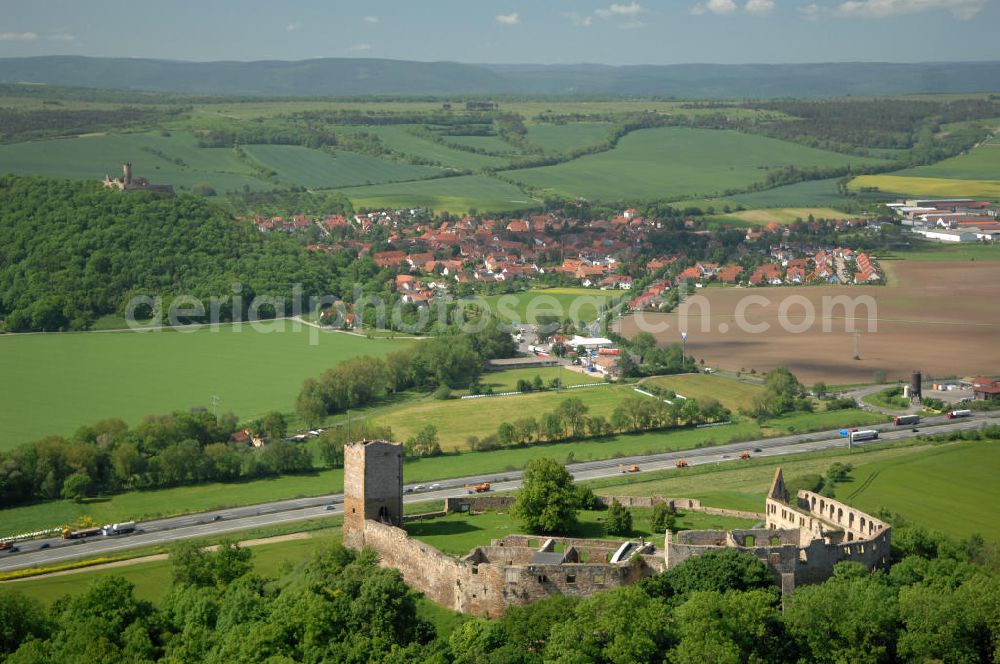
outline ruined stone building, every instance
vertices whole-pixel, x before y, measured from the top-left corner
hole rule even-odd
[[[132,172],[132,166],[131,162],[125,162],[122,167],[123,175],[119,178],[111,178],[107,173],[102,183],[105,188],[115,188],[121,191],[154,191],[159,193],[174,194],[173,185],[162,185],[152,184],[145,178],[134,176]]]
[[[675,566],[692,556],[723,547],[735,548],[758,557],[770,568],[784,592],[791,592],[797,584],[822,582],[831,576],[836,563],[845,560],[859,562],[874,570],[887,568],[890,562],[891,529],[887,524],[845,504],[806,490],[799,491],[794,502],[789,500],[781,469],[778,467],[765,501],[766,528],[726,531],[683,531],[674,535],[667,533],[665,543],[666,564],[668,568]]]
[[[697,499],[649,497],[622,497],[623,504],[636,507],[665,502],[682,509],[764,520],[765,528],[728,531],[686,531],[666,534],[662,552],[653,543],[511,535],[476,548],[462,558],[450,556],[421,541],[411,539],[403,528],[403,446],[385,441],[362,441],[345,446],[344,511],[344,545],[357,549],[369,547],[379,553],[381,565],[399,570],[407,584],[442,606],[486,618],[498,617],[510,606],[527,604],[554,594],[586,597],[600,591],[627,585],[677,565],[692,556],[723,547],[736,548],[758,557],[772,570],[783,591],[789,592],[799,583],[820,582],[831,576],[834,564],[842,559],[860,561],[872,569],[888,566],[890,529],[887,525],[844,504],[801,490],[794,505],[789,502],[780,467],[766,497],[766,514],[739,512],[702,507]],[[470,496],[448,500],[445,512],[510,508],[514,499],[509,496]]]

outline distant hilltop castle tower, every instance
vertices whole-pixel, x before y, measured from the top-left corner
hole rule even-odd
[[[159,193],[170,194],[174,193],[172,185],[158,185],[150,184],[146,178],[134,177],[131,162],[125,162],[122,167],[122,177],[112,179],[107,173],[102,183],[105,188],[116,188],[120,191],[154,191]]]

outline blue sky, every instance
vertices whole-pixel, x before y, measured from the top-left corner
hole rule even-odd
[[[358,57],[498,63],[577,63],[636,64],[867,61],[915,62],[916,61],[1000,60],[996,26],[1000,26],[1000,0],[679,0],[599,2],[572,0],[371,0],[362,3],[331,0],[170,0],[154,3],[143,0],[20,0],[0,0],[0,57],[53,54],[165,58],[181,60],[292,60],[321,57]]]

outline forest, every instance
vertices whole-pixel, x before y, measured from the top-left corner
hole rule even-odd
[[[273,579],[253,572],[252,552],[230,542],[209,553],[190,543],[175,544],[170,554],[172,583],[159,604],[137,599],[131,583],[109,575],[93,582],[84,593],[60,599],[47,609],[12,586],[0,590],[0,660],[12,664],[51,662],[418,662],[469,664],[531,664],[547,662],[738,664],[746,662],[992,662],[1000,655],[1000,585],[995,551],[976,536],[958,542],[895,519],[892,570],[872,573],[858,563],[840,562],[828,582],[799,588],[782,598],[767,567],[758,558],[731,550],[707,553],[637,584],[581,599],[557,595],[530,605],[511,608],[500,620],[465,619],[447,635],[421,615],[417,597],[396,570],[379,568],[374,551],[355,552],[334,544],[317,549],[309,560]]]
[[[199,197],[187,195],[168,197],[149,192],[122,193],[101,188],[100,183],[8,176],[0,178],[0,313],[9,331],[56,331],[88,329],[95,319],[108,314],[124,314],[127,301],[134,296],[160,297],[191,296],[208,307],[209,297],[223,298],[219,311],[222,322],[231,319],[234,309],[245,316],[255,295],[283,297],[288,308],[293,301],[293,285],[300,284],[303,299],[352,291],[339,282],[340,273],[354,260],[353,254],[309,253],[301,244],[282,235],[262,234],[249,224],[239,222]],[[263,315],[285,315],[272,309]],[[238,299],[232,285],[240,284]]]

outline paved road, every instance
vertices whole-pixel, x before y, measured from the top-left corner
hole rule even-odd
[[[40,565],[51,565],[78,558],[113,554],[131,548],[162,544],[176,540],[222,534],[341,514],[343,494],[288,500],[140,523],[136,534],[68,541],[56,538],[21,543],[17,553],[0,553],[0,571]],[[643,472],[674,469],[677,460],[683,457],[690,465],[717,464],[738,462],[740,452],[753,449],[755,458],[848,447],[848,442],[835,430],[786,436],[685,451],[636,456],[573,464],[566,466],[577,480],[591,480],[618,476],[622,465],[638,464]],[[490,482],[495,491],[508,491],[521,487],[521,471],[442,480],[406,494],[403,502],[410,503],[434,501],[467,495],[466,485]],[[1000,411],[992,411],[953,421],[941,416],[922,421],[917,434],[908,427],[897,430],[891,425],[874,426],[880,433],[880,440],[902,440],[920,435],[976,428],[1000,418]]]

